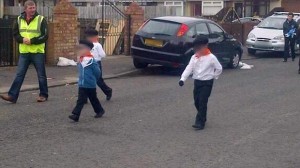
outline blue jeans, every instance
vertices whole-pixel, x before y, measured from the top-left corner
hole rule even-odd
[[[48,98],[48,89],[46,73],[45,66],[45,54],[41,54],[37,53],[38,54],[20,54],[18,65],[17,72],[15,79],[8,93],[8,95],[12,97],[16,102],[18,98],[20,90],[22,85],[27,71],[30,64],[32,63],[34,66],[36,70],[38,77],[40,92],[40,96],[47,98]]]

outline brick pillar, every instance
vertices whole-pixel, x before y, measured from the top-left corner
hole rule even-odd
[[[130,49],[133,37],[133,35],[137,32],[140,27],[144,22],[144,11],[136,2],[132,2],[128,8],[126,9],[125,14],[130,17],[130,20],[128,20],[125,26],[125,34],[124,45],[125,53],[126,55],[130,55]],[[129,42],[129,38],[128,37],[130,33],[130,45]]]
[[[53,12],[53,22],[49,24],[49,36],[47,48],[47,63],[51,65],[55,65],[57,63],[58,57],[65,57],[67,58],[76,60],[75,51],[75,47],[77,43],[78,39],[78,24],[77,20],[78,12],[76,8],[67,0],[60,0],[58,4],[54,7]]]

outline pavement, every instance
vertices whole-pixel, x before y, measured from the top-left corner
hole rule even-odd
[[[104,79],[114,78],[131,73],[136,71],[132,63],[132,58],[129,56],[109,56],[104,58],[102,63],[103,65],[103,69]],[[77,83],[77,67],[75,66],[62,67],[52,66],[47,66],[46,69],[48,80],[48,86],[50,87],[63,86],[61,85],[72,84]],[[16,72],[17,67],[16,66],[12,67],[4,67],[0,68],[0,94],[7,93],[14,79]],[[30,66],[23,84],[21,91],[35,90],[39,88],[38,83],[36,72],[33,66]]]
[[[299,85],[298,62],[281,63],[282,59],[270,53],[265,53],[255,58],[243,61],[254,66],[252,70],[230,69],[225,69],[222,75],[215,83],[208,105],[208,119],[206,129],[202,131],[195,131],[192,127],[196,113],[192,98],[193,82],[190,78],[182,88],[178,86],[179,74],[176,70],[159,67],[151,67],[130,75],[106,80],[107,84],[114,89],[112,100],[107,102],[103,93],[99,90],[98,96],[106,112],[102,119],[94,119],[91,105],[87,104],[83,110],[79,123],[70,122],[68,117],[76,103],[77,85],[66,85],[49,89],[50,96],[48,101],[44,103],[35,103],[36,91],[22,92],[17,104],[10,104],[0,100],[0,168],[51,168],[55,167],[74,168],[296,168],[300,167],[300,123],[299,98],[300,92]]]
[[[129,56],[109,56],[105,58],[102,63],[103,67],[104,79],[116,78],[125,75],[139,71],[133,67],[132,58]],[[77,83],[77,68],[73,66],[63,67],[51,66],[47,66],[46,69],[48,80],[48,87],[54,87]],[[7,93],[14,79],[16,72],[17,66],[12,67],[0,67],[0,94],[4,94]],[[33,66],[30,66],[20,92],[24,91],[35,90],[39,89],[38,82],[35,70]],[[254,59],[255,57],[247,55],[247,53],[243,55],[243,60]]]

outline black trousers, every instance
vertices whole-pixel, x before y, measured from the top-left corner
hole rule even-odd
[[[207,118],[207,108],[208,100],[211,94],[212,89],[214,80],[209,80],[205,81],[195,80],[194,83],[194,100],[195,106],[198,112],[196,116],[196,119],[195,124],[197,125],[204,126]]]
[[[290,50],[291,52],[292,59],[295,59],[295,43],[296,39],[294,38],[289,38],[285,37],[285,41],[284,56],[284,60],[287,60],[290,55]]]
[[[97,82],[97,84],[104,93],[106,95],[110,95],[112,91],[113,90],[109,87],[107,85],[104,81],[103,77],[102,76],[102,66],[101,61],[98,61],[99,69],[100,67],[101,74]]]
[[[80,116],[82,110],[87,100],[87,98],[89,99],[91,103],[95,113],[99,114],[104,112],[104,110],[101,105],[99,99],[97,97],[96,88],[80,88],[79,86],[78,93],[78,98],[77,103],[72,113],[78,116]]]

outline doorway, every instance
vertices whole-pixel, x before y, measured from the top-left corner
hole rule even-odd
[[[235,10],[240,18],[243,17],[243,10],[244,12],[243,6],[244,6],[242,2],[236,2],[238,3],[234,3],[234,6]]]
[[[202,3],[196,3],[192,6],[194,7],[193,10],[193,16],[201,16],[202,14]]]

